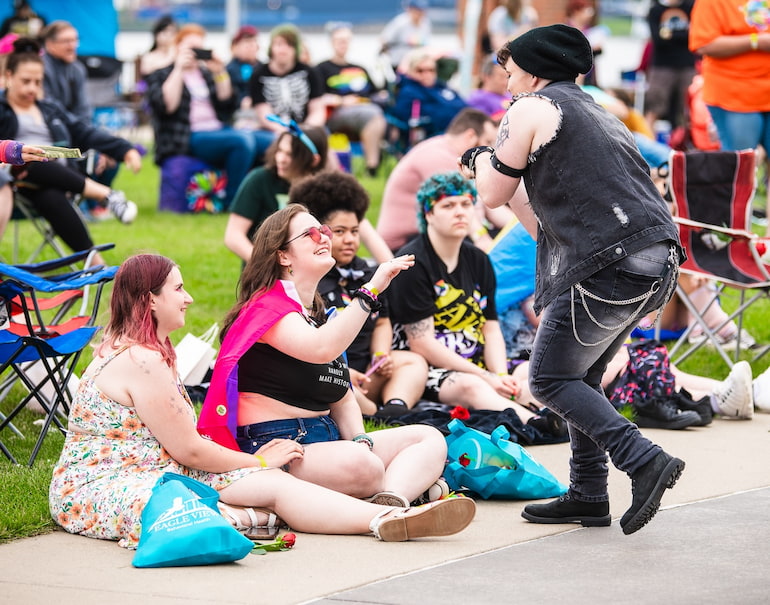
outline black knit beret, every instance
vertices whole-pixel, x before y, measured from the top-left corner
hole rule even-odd
[[[554,81],[575,80],[578,74],[586,74],[593,67],[593,53],[589,42],[580,30],[563,24],[557,24],[532,29],[505,44],[512,60],[522,69],[528,73],[541,78]]]

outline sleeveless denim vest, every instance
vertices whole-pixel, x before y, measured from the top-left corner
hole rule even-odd
[[[609,265],[656,242],[670,240],[678,243],[677,231],[665,202],[650,178],[648,168],[640,154],[627,127],[597,104],[573,82],[556,82],[533,94],[550,100],[560,112],[560,123],[555,137],[531,154],[528,160],[529,169],[524,178],[531,205],[539,223],[537,242],[537,269],[534,310],[538,313],[558,295],[577,283]],[[679,247],[680,259],[685,258]]]

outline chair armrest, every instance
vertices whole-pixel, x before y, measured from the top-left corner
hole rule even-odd
[[[675,216],[673,218],[675,223],[690,227],[713,231],[739,238],[754,240],[760,237],[756,234],[747,230],[729,228],[700,222]]]
[[[86,250],[80,251],[62,258],[30,264],[19,264],[14,266],[32,273],[43,273],[70,265],[77,262],[87,259],[89,255],[95,252],[99,252],[111,249],[115,247],[115,243],[107,243],[94,246]]]

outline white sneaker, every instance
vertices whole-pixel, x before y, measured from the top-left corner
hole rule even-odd
[[[748,362],[743,359],[734,365],[727,378],[714,389],[713,395],[716,400],[719,413],[726,418],[750,420],[753,416],[754,403],[753,398],[752,370]]]
[[[133,222],[138,214],[138,210],[135,203],[126,199],[125,194],[121,191],[111,190],[106,199],[108,209],[124,224],[129,224]]]
[[[754,378],[753,384],[754,406],[756,410],[761,412],[770,413],[770,369],[768,369],[755,379]]]

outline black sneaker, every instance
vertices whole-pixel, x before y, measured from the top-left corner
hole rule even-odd
[[[697,401],[693,401],[689,392],[684,389],[681,389],[676,395],[675,403],[678,408],[683,411],[694,411],[700,416],[700,422],[693,426],[706,426],[712,423],[713,419],[713,410],[711,404],[710,397],[706,396]]]
[[[639,428],[656,428],[678,430],[693,426],[700,425],[702,421],[700,416],[696,411],[679,409],[673,400],[661,398],[651,398],[639,404],[634,404],[635,422]]]
[[[521,514],[524,519],[534,523],[548,524],[579,523],[585,527],[610,526],[609,501],[597,502],[583,502],[572,499],[569,492],[556,500],[543,504],[530,504],[525,507]]]
[[[665,489],[673,487],[684,469],[685,462],[662,451],[635,473],[632,477],[632,504],[620,520],[620,524],[624,534],[628,535],[639,530],[651,520],[658,510]]]

